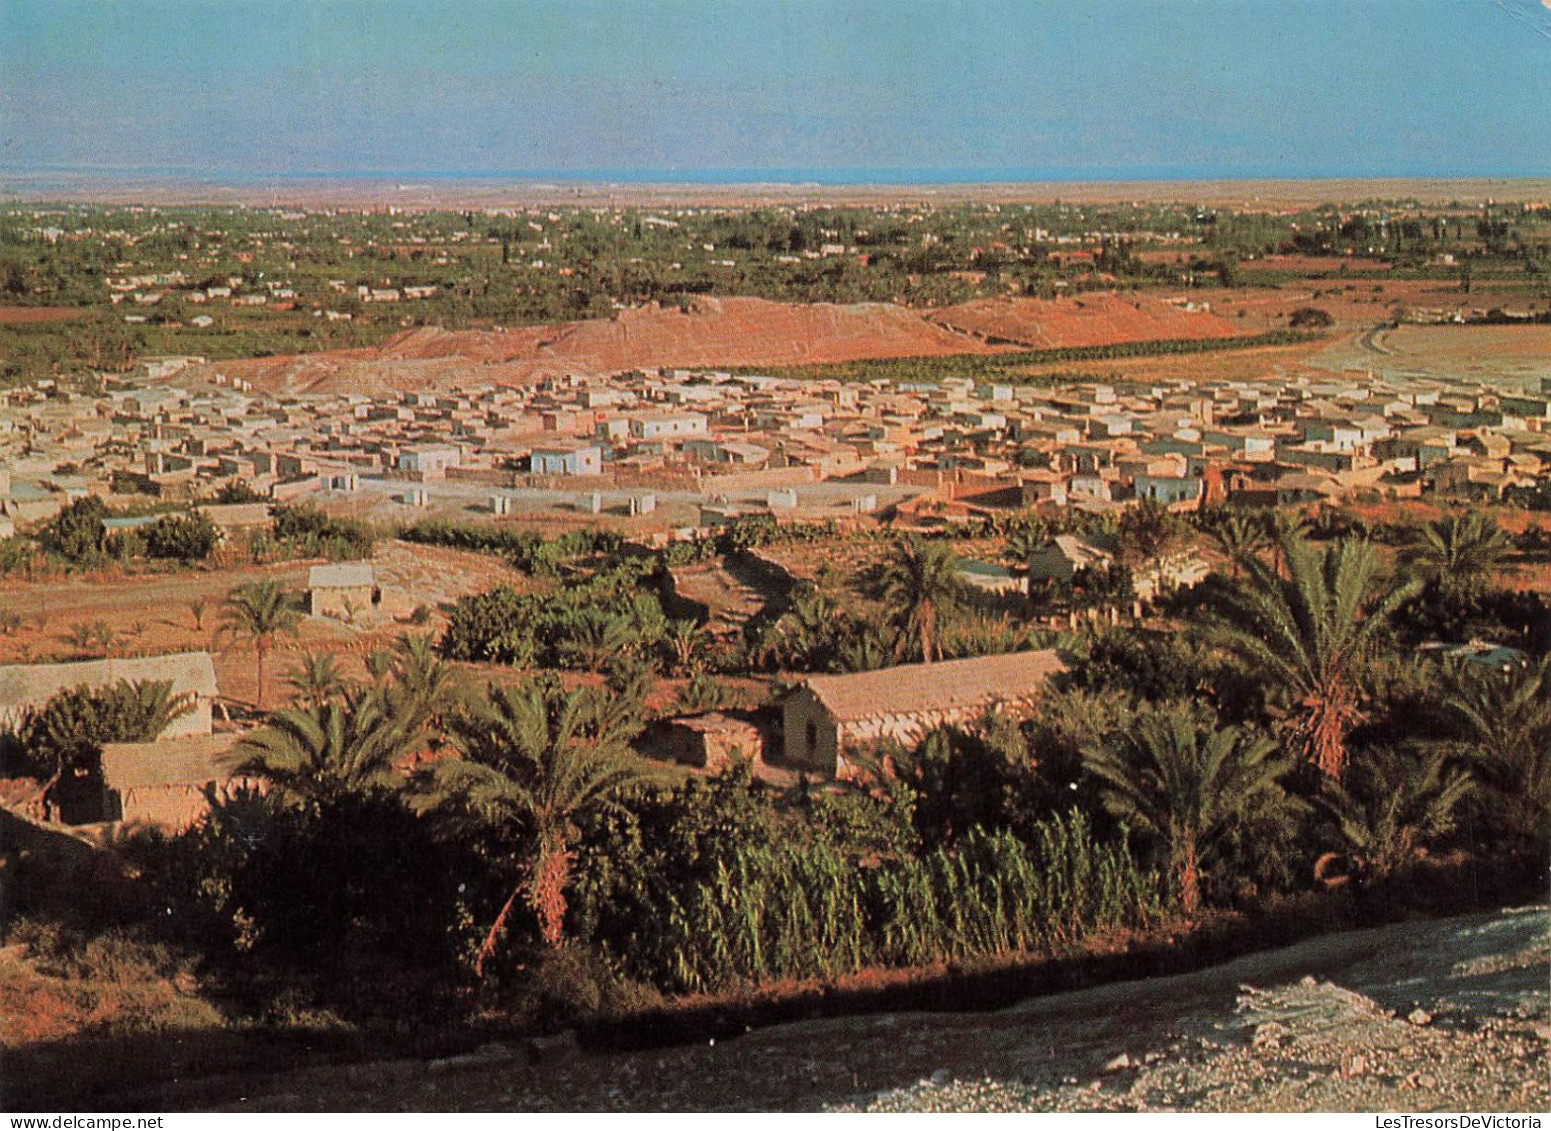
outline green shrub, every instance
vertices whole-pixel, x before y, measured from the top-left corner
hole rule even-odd
[[[222,539],[222,532],[203,512],[195,510],[185,514],[164,515],[147,529],[144,536],[146,552],[152,558],[177,560],[185,563],[204,560],[218,547]]]

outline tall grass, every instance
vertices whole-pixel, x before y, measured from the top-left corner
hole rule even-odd
[[[685,991],[706,991],[785,978],[837,977],[871,965],[897,966],[1063,948],[1103,929],[1145,925],[1164,912],[1163,884],[1158,874],[1140,867],[1122,845],[1096,841],[1086,817],[1076,811],[1043,824],[1030,844],[1008,833],[975,831],[953,847],[865,866],[828,845],[746,844],[707,881],[695,884],[669,907],[666,969],[645,971],[655,982]]]

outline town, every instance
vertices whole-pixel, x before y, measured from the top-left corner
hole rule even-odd
[[[236,1017],[268,1017],[283,998],[336,1033],[427,1031],[438,1056],[504,1032],[542,1063],[585,1033],[606,1042],[648,1014],[671,1035],[705,1001],[754,1020],[766,987],[967,965],[988,979],[1043,961],[1088,961],[1118,931],[1145,947],[1211,923],[1229,948],[1274,913],[1293,936],[1529,892],[1544,867],[1551,633],[1551,389],[1542,202],[1328,205],[910,203],[491,210],[12,206],[0,231],[11,307],[0,308],[0,800],[19,864],[8,873],[31,994],[93,946],[120,947],[130,981],[182,980],[152,1017],[181,1009],[212,1033],[228,1026],[206,994],[237,995]],[[20,1041],[41,1071],[73,1045]],[[72,991],[112,1013],[124,987]],[[264,1023],[326,1042],[308,1020]]]

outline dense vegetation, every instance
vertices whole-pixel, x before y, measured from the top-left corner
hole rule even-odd
[[[1181,204],[900,204],[872,207],[679,208],[669,216],[634,208],[535,208],[494,212],[305,212],[274,208],[142,208],[12,205],[0,210],[0,305],[76,308],[74,320],[0,322],[0,382],[131,369],[137,357],[169,354],[244,357],[370,345],[408,325],[501,326],[612,314],[618,305],[683,303],[703,294],[748,295],[791,301],[886,301],[926,307],[1003,294],[1053,296],[1114,287],[1208,288],[1282,284],[1288,277],[1260,261],[1278,251],[1328,259],[1330,276],[1356,280],[1374,274],[1361,257],[1382,257],[1388,277],[1444,277],[1467,291],[1473,280],[1512,279],[1543,288],[1551,262],[1551,234],[1544,212],[1521,206],[1423,206],[1414,201],[1372,201],[1345,208],[1325,206],[1286,213],[1240,212]],[[399,302],[372,302],[371,288],[400,290]],[[213,286],[252,306],[203,297]]]
[[[350,1021],[499,1015],[526,1026],[652,1003],[662,994],[727,991],[778,980],[841,977],[870,967],[990,961],[1028,953],[1066,953],[1125,932],[1177,931],[1227,908],[1250,912],[1333,881],[1393,898],[1429,868],[1490,859],[1502,882],[1535,882],[1551,822],[1551,612],[1540,599],[1500,593],[1493,572],[1515,543],[1485,516],[1466,513],[1423,526],[1365,530],[1403,551],[1388,567],[1347,516],[1322,519],[1313,543],[1297,522],[1222,511],[1186,519],[1144,507],[1117,523],[1073,522],[1088,535],[1114,537],[1132,562],[1206,535],[1223,551],[1224,569],[1195,590],[1164,597],[1176,631],[1096,626],[1060,639],[1072,669],[1035,707],[876,749],[851,781],[776,789],[755,779],[748,764],[674,784],[633,754],[653,671],[704,674],[713,653],[694,625],[665,617],[654,579],[664,562],[607,538],[513,539],[488,529],[422,525],[409,536],[507,555],[543,585],[532,593],[504,587],[458,603],[440,640],[420,635],[368,660],[369,681],[351,682],[328,657],[306,657],[288,674],[293,699],[243,742],[248,767],[275,787],[213,796],[210,817],[186,833],[128,844],[150,903],[176,912],[132,921],[143,935],[202,957],[206,977],[242,990],[260,1012],[275,992]],[[1022,607],[992,615],[953,579],[951,540],[881,542],[852,602],[830,581],[802,585],[718,665],[854,668],[1039,644]],[[224,612],[229,629],[258,645],[294,628],[294,602],[280,590],[235,591]],[[1469,624],[1521,650],[1504,668],[1424,657],[1415,646],[1449,624]],[[68,695],[30,718],[13,749],[45,751],[56,721],[103,714]],[[724,531],[697,555],[828,534],[800,526]],[[478,688],[450,660],[493,659],[537,670],[513,686]],[[997,530],[1015,556],[1063,525],[1025,518]],[[89,750],[61,749],[37,775],[92,765]]]

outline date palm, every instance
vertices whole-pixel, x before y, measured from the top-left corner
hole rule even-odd
[[[942,541],[928,541],[911,537],[898,542],[885,564],[882,582],[884,598],[891,607],[900,630],[897,654],[901,656],[912,650],[918,651],[923,662],[930,663],[936,659],[939,615],[952,601],[957,588],[956,561],[951,545]]]
[[[436,763],[432,773],[441,804],[451,804],[472,822],[524,832],[515,862],[525,877],[511,893],[490,928],[475,963],[478,974],[492,955],[518,897],[524,899],[538,920],[541,939],[552,948],[561,945],[578,820],[586,813],[614,807],[621,791],[635,776],[623,727],[602,694],[585,686],[568,692],[554,679],[532,679],[517,687],[493,689],[482,705],[453,721],[452,730],[463,757]]]
[[[261,775],[292,793],[316,797],[338,789],[363,789],[394,782],[396,764],[409,752],[410,738],[393,714],[379,688],[354,689],[336,699],[283,709],[270,715],[265,725],[241,739],[236,751],[245,757],[242,772]]]
[[[1309,524],[1308,519],[1295,511],[1277,509],[1270,512],[1265,522],[1266,534],[1274,552],[1275,572],[1280,576],[1286,576],[1288,565],[1285,549],[1289,543],[1303,539],[1308,532]]]
[[[1362,719],[1363,671],[1376,635],[1392,613],[1419,589],[1418,581],[1380,589],[1377,558],[1370,544],[1349,539],[1321,552],[1293,534],[1279,542],[1279,555],[1286,565],[1285,579],[1258,562],[1251,562],[1245,581],[1229,593],[1215,634],[1222,645],[1281,698],[1291,744],[1329,778],[1339,778],[1345,762],[1347,734]]]
[[[593,606],[583,606],[570,619],[568,635],[559,648],[561,656],[569,665],[593,671],[603,671],[612,659],[631,648],[637,639],[632,632],[629,620],[624,616]]]
[[[1212,528],[1211,534],[1229,560],[1232,580],[1237,581],[1245,564],[1255,557],[1256,553],[1269,543],[1264,524],[1243,514],[1227,514],[1219,519]]]
[[[675,619],[668,622],[664,639],[676,671],[687,675],[696,669],[700,657],[705,649],[707,638],[704,628],[692,619]]]
[[[271,578],[238,586],[228,594],[223,607],[221,634],[237,641],[252,642],[257,658],[257,705],[262,709],[265,703],[265,662],[278,636],[283,634],[296,635],[302,618],[302,612],[298,596]]]
[[[1214,846],[1237,825],[1248,820],[1259,805],[1288,803],[1279,781],[1293,766],[1272,738],[1234,727],[1218,728],[1211,714],[1189,704],[1167,704],[1140,713],[1133,726],[1083,749],[1083,768],[1099,780],[1106,809],[1139,831],[1156,836],[1166,849],[1185,913],[1194,915],[1201,903],[1201,881]]]
[[[1468,589],[1481,583],[1501,562],[1512,547],[1512,540],[1489,516],[1473,511],[1462,515],[1454,515],[1431,522],[1420,528],[1407,555],[1409,561],[1425,576],[1451,588]]]
[[[1320,803],[1335,823],[1337,831],[1369,870],[1382,877],[1421,853],[1432,842],[1449,833],[1455,827],[1455,814],[1474,784],[1468,772],[1452,761],[1447,751],[1438,747],[1427,751],[1398,751],[1387,746],[1365,750],[1354,760],[1346,782],[1327,781]]]
[[[439,733],[461,700],[462,690],[458,671],[437,654],[434,638],[430,634],[399,635],[388,655],[384,691],[388,708],[409,735]]]
[[[1543,841],[1551,822],[1551,658],[1535,664],[1516,665],[1508,672],[1462,668],[1456,674],[1444,705],[1467,736],[1466,750],[1475,772],[1510,827]]]
[[[843,620],[844,613],[835,602],[820,590],[809,585],[794,588],[789,609],[763,631],[755,650],[762,661],[789,668],[819,666],[833,646],[836,626]]]
[[[329,653],[308,652],[299,659],[286,678],[286,683],[292,688],[295,700],[303,707],[319,705],[341,698],[348,689],[348,682],[340,668],[335,656]]]
[[[1032,518],[1018,523],[1009,530],[1003,552],[1003,559],[1016,566],[1027,566],[1032,555],[1049,541],[1052,533],[1051,524],[1042,518]]]

